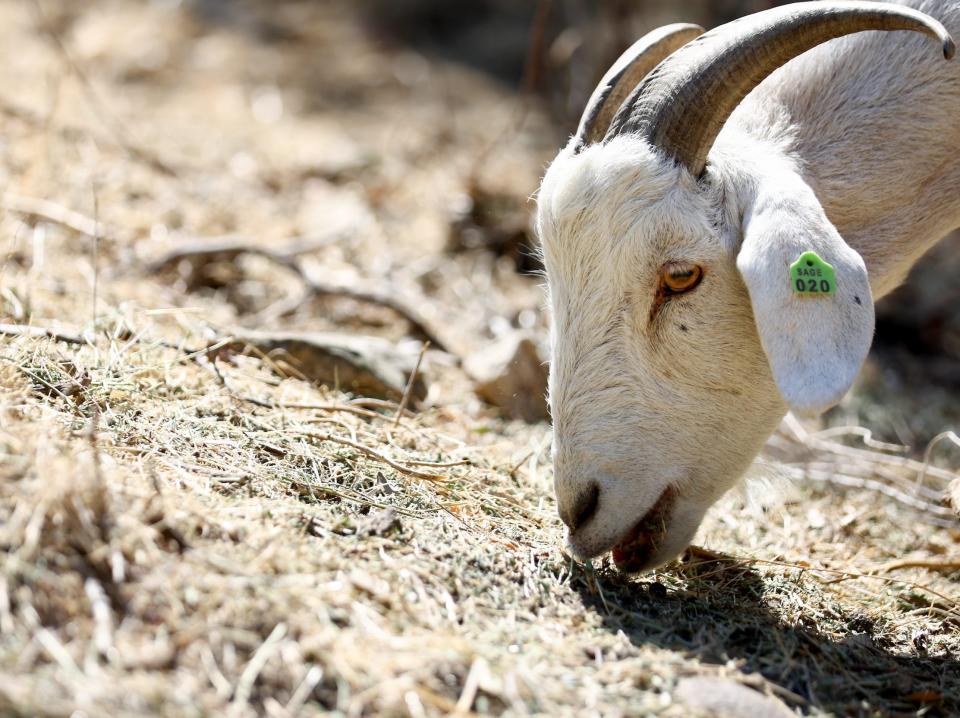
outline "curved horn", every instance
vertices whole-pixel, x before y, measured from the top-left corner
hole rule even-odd
[[[678,23],[663,26],[647,33],[624,52],[605,74],[592,94],[583,113],[576,136],[578,150],[603,138],[616,112],[627,97],[647,74],[668,55],[704,32],[702,27],[691,24]]]
[[[956,50],[953,39],[939,22],[920,12],[900,5],[861,1],[833,1],[829,2],[797,2],[745,17],[712,30],[677,51],[646,77],[613,119],[606,137],[635,132],[672,157],[696,176],[700,176],[705,168],[707,154],[726,120],[744,97],[767,76],[794,57],[830,39],[865,30],[909,30],[923,33],[941,40],[944,58],[950,59]]]

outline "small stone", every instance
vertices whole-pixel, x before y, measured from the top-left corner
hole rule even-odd
[[[674,692],[674,698],[690,707],[701,709],[720,718],[741,718],[746,715],[755,718],[790,718],[795,715],[784,703],[773,697],[764,695],[734,680],[716,677],[697,676],[681,679]]]
[[[398,514],[393,508],[388,508],[369,516],[360,528],[358,534],[370,536],[386,536],[394,532],[399,532],[402,528],[402,524]]]
[[[533,423],[550,419],[546,398],[548,370],[533,340],[522,332],[513,332],[486,349],[467,358],[465,368],[475,381],[475,391],[480,398],[497,407],[507,416]]]

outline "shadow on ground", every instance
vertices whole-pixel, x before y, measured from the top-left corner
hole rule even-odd
[[[716,665],[736,661],[744,674],[757,673],[796,697],[779,696],[804,712],[818,710],[840,715],[881,715],[895,707],[909,715],[960,715],[960,662],[950,655],[924,656],[924,635],[915,634],[912,646],[896,645],[884,636],[883,627],[865,615],[842,610],[810,585],[816,582],[806,577],[765,576],[734,561],[694,562],[663,578],[672,588],[658,582],[638,581],[611,570],[598,572],[596,581],[582,573],[573,581],[585,604],[598,612],[610,632],[622,631],[637,648],[651,645],[685,654]],[[810,604],[815,595],[824,600],[818,605]]]

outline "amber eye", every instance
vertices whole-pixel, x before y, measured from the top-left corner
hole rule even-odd
[[[669,294],[675,294],[690,291],[698,285],[702,277],[702,268],[697,265],[681,263],[669,263],[661,269],[661,281],[664,291]]]

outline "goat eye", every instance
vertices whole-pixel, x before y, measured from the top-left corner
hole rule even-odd
[[[661,283],[665,293],[672,294],[687,292],[695,288],[699,283],[702,277],[702,270],[700,266],[687,264],[672,263],[664,266],[661,272]]]

